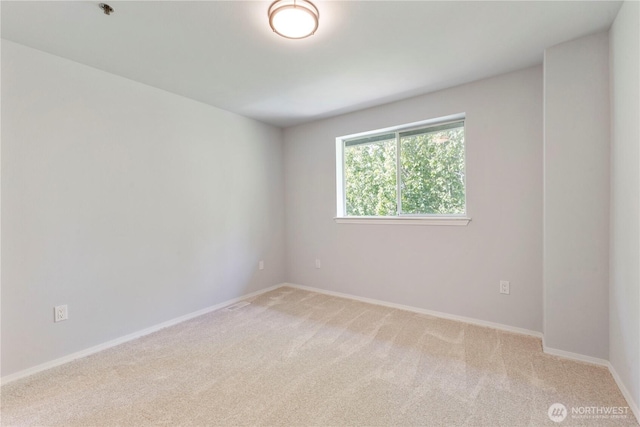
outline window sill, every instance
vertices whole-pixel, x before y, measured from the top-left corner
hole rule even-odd
[[[417,217],[364,217],[352,216],[350,217],[338,217],[334,218],[336,223],[351,224],[391,224],[412,225],[435,226],[466,226],[471,220],[471,218],[465,217],[441,216]]]

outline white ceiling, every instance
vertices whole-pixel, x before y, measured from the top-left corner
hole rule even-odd
[[[544,48],[584,35],[608,29],[622,3],[609,1],[458,2],[412,1],[315,1],[320,11],[320,28],[314,36],[301,40],[283,39],[270,30],[266,14],[270,1],[107,1],[116,11],[109,17],[98,8],[99,1],[1,2],[2,37],[35,48],[240,114],[280,126],[287,126],[417,95],[541,63]]]

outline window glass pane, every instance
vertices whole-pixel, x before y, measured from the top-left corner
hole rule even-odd
[[[346,216],[396,216],[397,195],[396,186],[396,149],[395,134],[388,135],[386,140],[350,145],[345,144],[344,151],[344,167],[346,210]]]
[[[438,128],[427,129],[419,133],[413,131],[400,134],[401,190],[401,206],[403,214],[465,214],[465,197],[464,128],[462,123],[458,123],[453,126],[448,124],[446,129]]]

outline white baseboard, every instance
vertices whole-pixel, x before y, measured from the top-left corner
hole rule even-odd
[[[150,327],[127,335],[59,358],[15,373],[5,376],[0,379],[0,384],[2,385],[75,360],[127,342],[191,319],[225,307],[241,300],[259,295],[274,290],[283,286],[283,284],[278,284],[273,286],[232,299],[197,311],[172,319]]]
[[[496,329],[504,331],[522,334],[542,339],[543,335],[541,332],[526,329],[498,323],[456,315],[410,306],[399,304],[338,292],[289,283],[282,284],[285,286],[333,296],[340,297],[376,305],[399,309],[446,319],[458,321],[484,327]]]
[[[585,355],[581,354],[553,348],[546,346],[543,337],[543,349],[544,353],[551,355],[573,360],[597,365],[606,367],[610,366],[608,360]]]
[[[628,390],[615,369],[610,362],[607,362],[607,366],[614,379],[618,386],[621,392],[625,398],[631,410],[635,416],[637,424],[640,424],[640,411],[638,403],[633,398],[631,394]]]

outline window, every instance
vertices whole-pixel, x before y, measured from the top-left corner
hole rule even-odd
[[[340,138],[337,139],[338,219],[384,219],[421,220],[437,219],[436,223],[454,223],[446,220],[459,220],[460,225],[465,225],[470,220],[466,216],[465,167],[465,141],[464,116],[451,116],[446,118]]]

